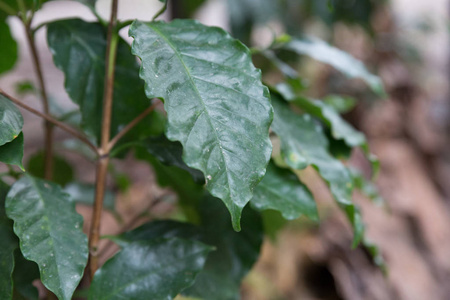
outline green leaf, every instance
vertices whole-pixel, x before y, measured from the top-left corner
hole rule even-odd
[[[381,97],[385,97],[386,95],[383,84],[380,78],[370,73],[366,68],[363,63],[344,51],[334,47],[319,39],[313,38],[297,39],[293,38],[288,42],[281,45],[281,48],[292,51],[300,55],[306,55],[314,59],[332,66],[350,78],[359,78],[365,81],[371,89]]]
[[[282,155],[286,163],[291,167],[295,169],[302,169],[310,165],[317,169],[322,178],[326,181],[333,196],[352,224],[355,234],[353,244],[355,246],[359,243],[364,232],[364,228],[359,211],[352,202],[352,197],[353,183],[350,174],[344,165],[338,160],[332,157],[328,151],[328,142],[320,124],[316,123],[309,114],[298,115],[291,110],[288,105],[276,94],[272,94],[272,102],[275,114],[272,129],[277,134],[281,141],[281,147]]]
[[[341,117],[339,113],[322,101],[307,99],[307,98],[295,95],[288,85],[284,84],[277,85],[277,90],[283,97],[285,99],[294,103],[300,107],[306,112],[319,119],[330,128],[332,137],[337,140],[342,140],[350,147],[361,147],[367,158],[372,164],[373,172],[377,173],[379,163],[375,156],[371,154],[367,140],[364,134],[358,131]]]
[[[66,185],[74,180],[74,171],[72,167],[63,157],[57,156],[53,156],[53,174],[54,182],[62,186]],[[34,176],[34,177],[43,178],[45,177],[44,173],[45,167],[45,155],[44,151],[40,151],[35,154],[28,160],[27,169],[28,173]]]
[[[7,218],[4,207],[5,207],[5,200],[9,187],[9,186],[2,181],[0,181],[0,239],[1,243],[0,252],[0,293],[1,299],[12,299],[13,293],[13,285],[12,276],[14,268],[14,251],[18,246],[17,238],[14,234],[12,227],[12,222]]]
[[[184,148],[183,159],[189,167],[202,171],[205,176],[207,189],[215,196],[223,200],[231,214],[235,230],[240,230],[240,217],[242,209],[252,197],[252,190],[263,177],[272,149],[268,133],[269,126],[272,120],[272,111],[267,88],[261,84],[261,73],[253,66],[249,50],[240,42],[231,38],[226,32],[218,28],[205,26],[193,20],[175,20],[170,23],[158,22],[144,23],[136,21],[131,25],[129,34],[134,38],[132,49],[133,53],[141,58],[142,64],[140,75],[146,81],[146,93],[149,98],[162,98],[168,115],[166,135],[171,141],[180,141]]]
[[[362,173],[357,170],[353,168],[349,168],[350,173],[353,179],[353,182],[356,189],[358,189],[366,196],[375,203],[375,204],[380,206],[385,205],[385,201],[384,200],[380,195],[375,185],[370,181],[366,179]]]
[[[23,118],[20,112],[13,103],[2,95],[0,95],[0,146],[10,142],[18,136],[22,130],[23,124]]]
[[[106,299],[110,300],[119,299],[137,299],[168,300],[172,299],[185,288],[192,285],[198,272],[202,269],[208,254],[212,248],[199,242],[173,238],[171,239],[156,239],[149,241],[141,241],[122,244],[123,249],[111,259],[100,269],[95,274],[90,290],[88,299],[97,300]]]
[[[151,137],[143,141],[145,148],[151,154],[164,164],[171,166],[175,166],[186,171],[190,173],[196,183],[205,184],[205,179],[203,173],[198,170],[190,168],[186,164],[182,159],[183,147],[179,142],[173,142],[167,139],[166,135],[162,135],[158,137]]]
[[[200,226],[196,226],[186,223],[171,221],[156,221],[150,222],[122,235],[119,239],[131,241],[148,241],[159,237],[168,238],[176,237],[190,240],[194,239],[215,247],[216,251],[209,254],[205,267],[199,274],[193,286],[182,292],[181,294],[206,299],[222,300],[239,299],[241,279],[246,275],[258,258],[263,237],[262,230],[262,221],[258,213],[248,207],[244,209],[242,220],[242,232],[236,232],[232,230],[227,211],[221,204],[219,199],[207,196],[199,203],[200,213]]]
[[[35,279],[39,279],[40,276],[39,271],[37,264],[31,261],[25,259],[20,251],[20,249],[16,249],[15,254],[15,263],[13,275],[14,287],[14,299],[16,299],[17,293],[21,297],[28,300],[38,300],[38,291],[36,287],[32,284]]]
[[[71,182],[64,187],[64,192],[70,195],[69,200],[73,202],[92,206],[94,202],[95,192],[95,185],[77,182]],[[111,211],[115,211],[115,198],[114,193],[110,190],[106,188],[103,203],[103,207]]]
[[[302,215],[304,215],[314,220],[318,220],[317,206],[311,193],[307,187],[301,182],[296,175],[289,170],[277,167],[273,162],[269,162],[266,174],[254,191],[254,196],[251,201],[252,206],[261,211],[271,209],[281,212],[284,218],[291,220],[296,219]]]
[[[14,67],[18,57],[18,49],[17,44],[11,34],[10,29],[5,19],[0,16],[0,40],[2,41],[2,45],[0,48],[0,74],[10,70]]]
[[[55,21],[48,26],[47,38],[49,46],[52,52],[55,65],[65,73],[65,88],[73,102],[79,105],[82,116],[82,127],[86,132],[99,140],[101,131],[103,94],[105,66],[106,40],[106,29],[98,23],[90,23],[77,19]],[[130,47],[124,40],[119,38],[118,45],[114,86],[113,113],[112,118],[111,133],[112,137],[150,105],[150,101],[145,97],[144,84],[139,77],[139,65],[135,58],[130,52]],[[147,117],[143,120],[127,134],[128,140],[133,140],[142,136],[147,136],[152,127],[148,125],[151,117]],[[121,141],[126,142],[127,138]]]
[[[1,146],[0,147],[0,161],[5,163],[8,164],[15,165],[19,166],[24,172],[24,168],[22,162],[24,150],[24,142],[23,133],[21,132],[17,137],[10,142],[7,143]]]
[[[324,97],[323,100],[327,105],[331,107],[336,111],[341,114],[346,113],[350,111],[355,107],[356,103],[356,99],[352,97],[348,96],[344,96],[331,94]]]
[[[87,262],[88,254],[87,238],[82,231],[82,217],[75,212],[75,204],[68,199],[68,195],[56,184],[29,176],[25,176],[13,184],[7,196],[6,203],[6,210],[8,217],[14,220],[14,231],[20,240],[20,248],[25,258],[38,264],[43,284],[60,299],[70,299],[82,277]]]

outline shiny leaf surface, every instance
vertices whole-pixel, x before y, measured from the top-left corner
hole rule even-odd
[[[315,38],[308,38],[306,39],[294,39],[280,46],[284,49],[292,51],[300,55],[306,55],[314,59],[332,66],[350,78],[358,78],[364,80],[372,90],[380,96],[385,97],[385,92],[383,84],[380,78],[370,73],[366,68],[363,63],[344,51],[334,47],[323,41]]]
[[[122,244],[122,250],[107,262],[95,274],[89,293],[89,300],[109,300],[120,299],[139,300],[143,299],[162,300],[171,300],[185,288],[192,285],[198,272],[202,269],[208,254],[212,248],[199,242],[173,238],[169,239],[156,239],[149,241],[139,241]]]
[[[25,258],[38,264],[42,281],[44,285],[62,300],[70,299],[82,276],[87,262],[88,255],[87,238],[82,231],[82,217],[76,213],[74,205],[58,185],[39,179],[30,176],[26,176],[15,182],[7,196],[6,203],[6,210],[8,217],[14,220],[14,231],[20,240],[20,248]]]
[[[79,105],[82,115],[82,127],[89,134],[99,139],[101,129],[106,45],[106,32],[104,27],[97,23],[90,23],[77,19],[70,19],[51,23],[48,27],[47,37],[49,46],[52,52],[55,65],[65,73],[65,88],[73,102]],[[129,45],[123,40],[119,38],[118,45],[114,89],[113,114],[112,119],[111,134],[114,135],[150,105],[150,101],[145,97],[144,84],[138,75],[139,67],[135,57],[131,55]],[[126,135],[130,138],[134,138],[147,135],[149,118],[147,117],[136,126],[132,131]]]
[[[353,243],[355,247],[359,242],[364,232],[364,228],[359,211],[352,202],[352,197],[353,183],[350,174],[344,165],[338,160],[332,157],[328,151],[328,142],[322,130],[320,124],[316,123],[309,114],[298,115],[291,110],[287,103],[273,93],[272,99],[275,115],[272,129],[280,137],[282,155],[287,164],[294,169],[302,169],[310,165],[317,169],[322,178],[326,181],[333,196],[350,221],[354,229],[355,235]]]
[[[22,130],[23,124],[23,118],[20,112],[16,106],[12,102],[0,94],[0,146],[10,142],[18,136]]]
[[[10,142],[7,143],[1,146],[0,147],[0,162],[2,162],[8,164],[15,165],[19,166],[23,171],[24,169],[22,163],[23,156],[24,152],[24,142],[23,133],[20,133],[17,137]]]
[[[164,105],[168,115],[166,135],[171,141],[180,141],[183,146],[183,159],[188,166],[202,171],[205,176],[206,188],[215,196],[223,200],[231,213],[234,229],[240,230],[240,217],[242,209],[252,197],[252,190],[263,177],[272,149],[268,134],[269,126],[272,120],[272,111],[267,88],[262,85],[260,71],[253,66],[249,50],[240,42],[231,38],[226,32],[218,28],[205,26],[193,20],[175,20],[170,23],[159,22],[143,23],[135,20],[130,29],[130,34],[134,39],[132,50],[142,61],[140,76],[145,80],[147,97],[152,98],[156,97],[164,99]]]
[[[259,210],[263,210],[272,209],[281,212],[285,219],[292,220],[304,215],[314,220],[318,220],[318,216],[316,204],[312,195],[308,188],[301,182],[296,175],[289,170],[277,167],[273,162],[269,162],[266,174],[254,191],[254,196],[251,201],[252,206]]]

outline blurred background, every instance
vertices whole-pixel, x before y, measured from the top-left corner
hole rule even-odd
[[[422,1],[418,0],[287,0],[283,1],[259,0],[169,0],[169,7],[162,19],[194,17],[205,24],[223,27],[249,46],[262,47],[269,45],[274,35],[286,32],[292,35],[319,37],[365,62],[369,69],[383,79],[388,96],[381,100],[359,81],[349,81],[329,66],[305,58],[295,64],[309,96],[319,98],[331,93],[347,94],[357,100],[354,108],[344,114],[344,118],[367,135],[371,149],[380,159],[381,170],[375,184],[386,203],[385,207],[378,207],[361,194],[355,192],[355,200],[362,209],[368,237],[379,245],[389,270],[386,276],[373,264],[367,252],[361,248],[351,249],[352,233],[343,216],[336,210],[326,187],[313,172],[304,172],[302,179],[310,185],[319,204],[322,223],[318,226],[299,221],[285,224],[276,238],[266,240],[260,260],[246,278],[242,288],[242,300],[315,299],[358,299],[397,300],[450,299],[450,175],[450,104],[449,91],[450,73],[448,62],[450,57],[449,20],[450,3],[445,0]],[[133,227],[148,218],[173,215],[173,205],[168,201],[148,208],[148,200],[166,192],[155,186],[151,169],[130,159],[115,162],[110,187],[119,192],[117,203],[122,219],[109,212],[104,213],[103,234],[117,233],[122,223]],[[0,86],[36,108],[40,108],[35,95],[30,91],[36,80],[23,29],[18,20],[10,17],[9,22],[20,49],[20,59],[14,70],[0,76]],[[65,111],[74,107],[63,88],[64,76],[54,65],[45,38],[45,29],[37,34],[39,52],[43,62],[44,76],[52,99]],[[95,166],[61,131],[56,130],[59,153],[76,168],[64,172],[93,183]],[[94,21],[95,17],[81,3],[65,1],[48,2],[33,20],[38,24],[54,19],[77,17]],[[119,18],[149,20],[163,5],[157,0],[128,0],[119,2]],[[25,111],[25,162],[43,148],[41,120]],[[368,176],[370,167],[360,152],[354,151],[349,162]],[[96,4],[101,16],[107,18],[110,1],[100,0]],[[85,229],[89,228],[90,212],[89,207],[79,206],[77,210],[86,217]],[[276,83],[281,74],[268,72],[265,81]],[[255,64],[261,68],[267,67],[264,59],[255,57]],[[115,250],[108,247],[103,254],[105,259]],[[149,213],[145,217],[141,214],[144,209]],[[120,33],[127,36],[126,29]]]

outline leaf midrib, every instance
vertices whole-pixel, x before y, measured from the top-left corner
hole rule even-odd
[[[230,173],[228,169],[228,166],[222,146],[216,130],[212,123],[212,121],[206,105],[199,91],[196,86],[189,69],[186,65],[182,59],[181,54],[178,50],[164,35],[160,30],[154,27],[150,23],[148,25],[157,35],[161,37],[174,52],[177,57],[184,68],[193,87],[200,100],[203,107],[203,111],[205,111],[208,116],[208,121],[212,130],[213,131],[219,146],[221,155],[224,162],[228,187],[230,192],[230,198],[233,198],[232,193],[234,189],[230,185]],[[209,174],[203,174],[206,176]],[[195,127],[195,122],[194,125]]]

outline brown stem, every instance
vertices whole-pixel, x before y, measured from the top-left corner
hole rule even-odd
[[[39,83],[42,103],[44,112],[46,115],[50,115],[49,105],[47,92],[43,77],[43,74],[40,61],[37,50],[33,34],[31,27],[31,20],[27,21],[29,22],[24,23],[25,27],[27,40],[32,53],[32,57]],[[52,179],[53,171],[53,126],[49,121],[45,121],[44,125],[45,145],[44,172],[45,179],[50,180]]]
[[[2,95],[18,106],[44,119],[49,123],[58,127],[74,136],[87,145],[97,153],[98,153],[98,148],[90,142],[88,138],[87,138],[75,129],[69,126],[62,122],[57,120],[50,116],[44,113],[40,112],[29,106],[24,103],[16,98],[8,94],[1,89],[0,90],[0,94]]]
[[[105,80],[104,87],[103,110],[101,141],[100,156],[97,167],[96,184],[96,189],[94,207],[89,238],[89,245],[90,255],[89,264],[90,278],[92,279],[98,267],[98,247],[100,236],[100,230],[101,216],[103,205],[108,165],[109,161],[109,146],[112,111],[115,64],[117,51],[117,45],[119,38],[116,28],[117,24],[117,16],[118,0],[113,0],[112,5],[110,19],[107,36],[107,45],[105,63]]]
[[[111,150],[118,141],[126,134],[131,130],[141,121],[149,114],[153,111],[158,104],[159,103],[154,103],[149,107],[145,110],[128,124],[112,139],[111,140],[108,145],[108,150]]]

